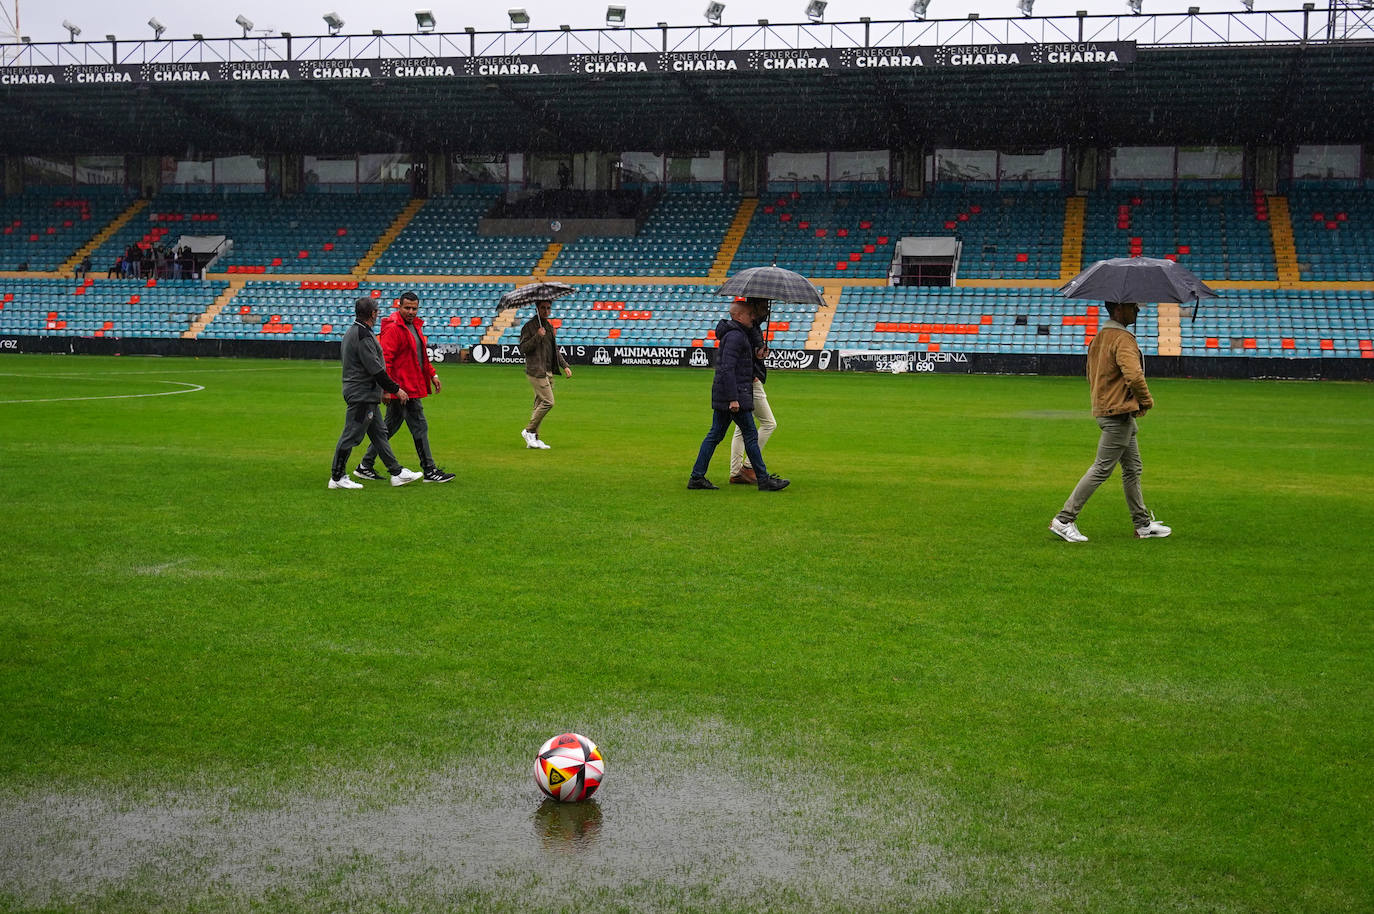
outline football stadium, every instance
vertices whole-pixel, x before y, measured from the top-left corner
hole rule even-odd
[[[0,463],[10,542],[0,594],[0,908],[7,911],[1342,912],[1374,911],[1374,387],[1374,10],[1362,0],[1272,10],[1091,12],[934,18],[918,0],[907,19],[830,21],[816,0],[802,22],[727,24],[713,2],[703,23],[634,27],[611,5],[604,28],[545,27],[513,8],[508,29],[452,31],[452,16],[416,10],[414,31],[354,33],[332,12],[324,35],[244,34],[91,39],[68,21],[66,42],[15,35],[0,43]],[[1085,269],[1121,258],[1194,275],[1217,295],[1141,300],[1134,332],[1155,407],[1138,415],[1143,498],[1165,534],[1133,534],[1132,482],[1109,479],[1076,517],[1084,542],[1048,530],[1099,441],[1084,365],[1117,309],[1072,292]],[[376,303],[384,327],[418,302],[415,357],[443,380],[423,400],[428,444],[412,426],[392,439],[396,458],[426,475],[403,488],[349,457],[343,487],[330,474],[360,299]],[[806,295],[777,296],[759,329],[775,426],[762,454],[787,491],[741,484],[724,442],[710,464],[717,492],[686,487],[729,351],[722,336],[742,273],[772,266],[801,275]],[[533,418],[522,327],[555,333],[556,390]],[[559,283],[548,310],[519,289]]]

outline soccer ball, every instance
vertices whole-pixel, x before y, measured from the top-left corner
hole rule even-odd
[[[533,773],[536,784],[547,797],[562,802],[575,802],[590,798],[599,788],[604,772],[604,759],[594,742],[578,734],[569,732],[554,737],[544,743],[536,756]]]

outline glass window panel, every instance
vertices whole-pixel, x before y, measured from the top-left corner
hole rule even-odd
[[[365,154],[358,157],[359,171],[359,182],[365,184],[409,184],[411,179],[411,161],[407,154]]]
[[[265,185],[266,171],[265,159],[253,156],[228,156],[214,159],[214,176],[217,184],[251,185]]]
[[[854,151],[834,152],[830,154],[829,171],[830,181],[859,182],[884,182],[888,180],[889,154],[887,150],[870,150],[868,151]]]
[[[769,182],[824,182],[826,178],[827,153],[796,153],[782,152],[769,155],[766,163]]]
[[[126,172],[124,158],[120,156],[77,156],[76,161],[76,183],[88,185],[121,185],[125,183]]]
[[[1040,153],[1002,153],[999,157],[999,179],[1005,181],[1037,181],[1060,180],[1063,175],[1063,149],[1053,148]]]
[[[1174,179],[1174,147],[1119,147],[1115,149],[1111,162],[1111,176],[1112,180],[1151,179]]]
[[[1358,178],[1360,174],[1360,146],[1351,146],[1299,145],[1295,152],[1293,162],[1293,178]]]
[[[939,181],[961,182],[974,181],[995,181],[997,173],[997,155],[996,150],[936,149],[934,157],[935,179]]]
[[[173,157],[164,157],[161,162],[162,184],[166,186],[171,185],[210,185],[213,179],[213,161],[208,159],[203,161],[190,159],[184,160]]]
[[[619,162],[622,184],[659,184],[663,182],[664,157],[658,154],[646,152],[625,152],[620,155]]]
[[[24,185],[71,185],[73,181],[73,161],[72,157],[52,156],[24,156]]]
[[[1198,147],[1179,147],[1177,167],[1179,179],[1240,179],[1243,175],[1244,156],[1242,147],[1202,146]]]
[[[352,184],[357,182],[357,163],[355,157],[304,156],[305,185]]]

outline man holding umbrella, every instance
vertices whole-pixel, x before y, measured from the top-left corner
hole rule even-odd
[[[1051,521],[1050,530],[1068,542],[1085,542],[1089,539],[1077,529],[1076,518],[1090,497],[1120,463],[1124,494],[1138,538],[1167,537],[1173,530],[1157,521],[1144,505],[1140,482],[1143,466],[1138,447],[1136,417],[1142,416],[1155,405],[1146,382],[1141,354],[1134,336],[1127,328],[1136,321],[1140,305],[1129,302],[1107,302],[1109,318],[1095,336],[1088,352],[1087,367],[1093,415],[1101,431],[1096,460],[1080,480],[1059,513]]]
[[[539,429],[544,418],[554,406],[553,376],[561,371],[566,378],[571,378],[572,371],[557,345],[555,329],[549,321],[552,301],[546,298],[535,302],[536,314],[521,329],[519,347],[526,360],[525,372],[534,391],[534,405],[529,424],[520,432],[528,449],[549,449],[549,445],[539,438]]]
[[[1168,537],[1173,529],[1157,521],[1144,504],[1140,482],[1143,466],[1138,447],[1136,417],[1143,415],[1155,405],[1146,382],[1140,348],[1129,329],[1139,314],[1139,301],[1195,302],[1194,317],[1201,298],[1218,296],[1191,272],[1169,259],[1134,257],[1097,261],[1058,290],[1064,297],[1105,300],[1109,316],[1089,347],[1087,361],[1093,415],[1101,431],[1096,460],[1080,480],[1058,514],[1052,519],[1049,529],[1067,542],[1085,542],[1089,539],[1076,526],[1076,518],[1092,494],[1110,476],[1117,463],[1121,466],[1123,488],[1137,538]]]

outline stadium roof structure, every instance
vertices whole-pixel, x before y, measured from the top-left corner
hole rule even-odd
[[[763,151],[951,146],[1007,149],[1097,145],[1346,143],[1374,141],[1374,42],[1335,35],[1333,23],[1304,12],[841,23],[683,28],[69,43],[5,46],[0,71],[0,102],[6,114],[0,154],[99,154],[444,152],[757,149]]]

